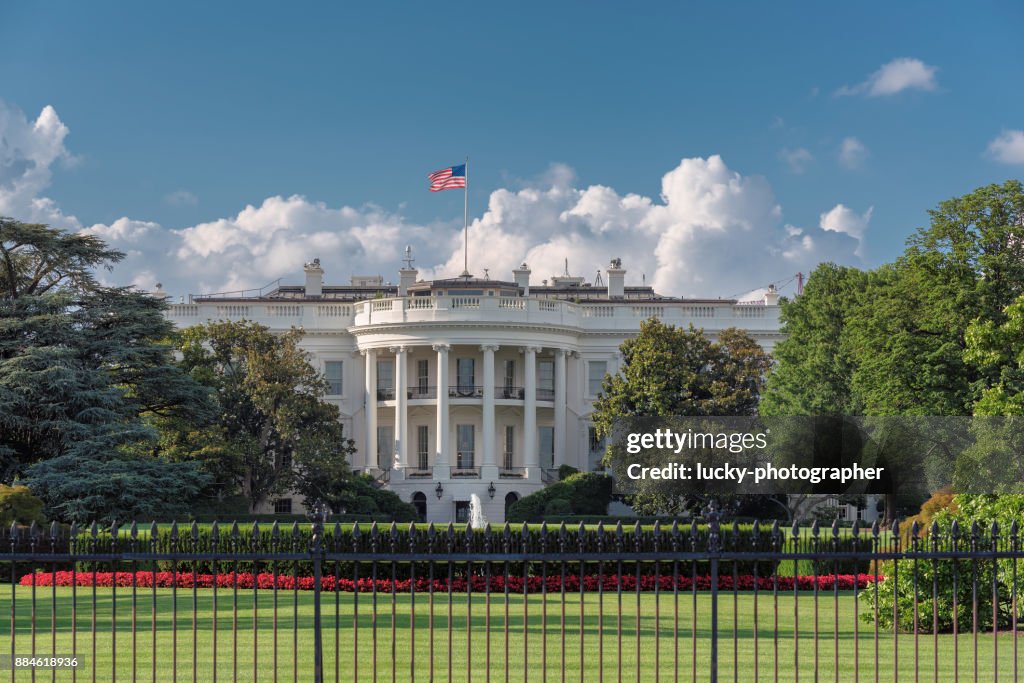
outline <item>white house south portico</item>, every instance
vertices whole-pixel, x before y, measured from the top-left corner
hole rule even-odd
[[[598,468],[603,449],[589,418],[604,375],[619,370],[618,346],[637,333],[642,320],[655,316],[670,324],[701,327],[710,336],[727,327],[743,327],[769,351],[780,337],[777,296],[771,289],[764,300],[748,304],[730,300],[687,300],[659,296],[649,287],[625,287],[622,263],[614,259],[607,271],[608,286],[564,274],[531,286],[527,264],[515,270],[513,282],[468,276],[418,283],[410,261],[400,271],[399,285],[385,284],[380,277],[353,277],[350,286],[323,286],[319,261],[307,265],[305,286],[281,286],[255,296],[235,294],[191,297],[189,303],[172,305],[168,315],[181,327],[214,319],[249,319],[274,329],[303,328],[303,344],[328,379],[329,401],[338,405],[346,432],[357,442],[352,469],[370,473],[419,511],[424,519],[437,522],[464,521],[472,494],[479,496],[488,521],[503,522],[507,505],[555,480],[561,464],[587,471]],[[276,501],[274,509],[301,508],[301,499]]]

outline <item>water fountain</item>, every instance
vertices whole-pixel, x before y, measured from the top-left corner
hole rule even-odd
[[[481,500],[478,495],[473,493],[470,499],[469,522],[472,529],[480,529],[484,528],[487,522],[483,512]]]

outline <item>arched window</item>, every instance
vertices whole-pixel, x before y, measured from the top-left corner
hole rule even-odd
[[[507,518],[511,505],[518,501],[520,497],[517,493],[511,492],[506,495],[505,500],[505,514],[506,518]]]
[[[427,510],[427,502],[426,495],[421,492],[415,492],[412,497],[412,505],[416,508],[418,517],[421,522],[426,522]]]

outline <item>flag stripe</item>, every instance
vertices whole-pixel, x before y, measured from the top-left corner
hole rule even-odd
[[[465,165],[459,165],[438,170],[428,175],[430,182],[430,191],[433,192],[450,189],[466,188],[466,172]]]

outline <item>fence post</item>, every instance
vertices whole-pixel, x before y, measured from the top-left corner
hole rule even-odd
[[[317,502],[312,505],[311,513],[312,525],[311,552],[313,565],[314,635],[314,683],[323,683],[323,649],[321,603],[321,592],[323,549],[322,543],[323,539],[325,515],[326,510],[322,503]]]
[[[711,628],[710,679],[712,683],[716,683],[718,679],[718,611],[719,555],[721,550],[720,535],[720,524],[721,514],[713,498],[708,507],[706,515],[709,525],[709,531],[707,549],[710,561],[711,597]]]

